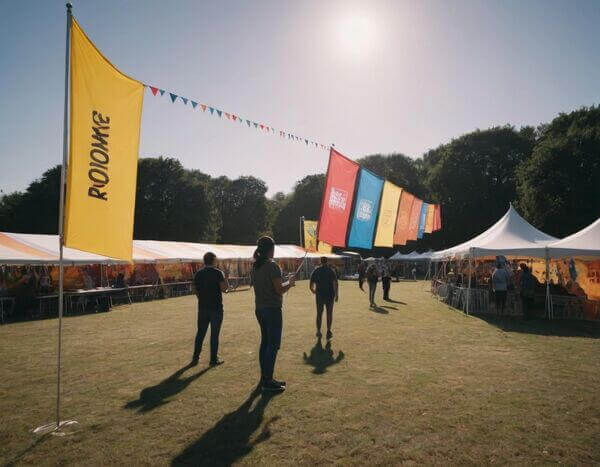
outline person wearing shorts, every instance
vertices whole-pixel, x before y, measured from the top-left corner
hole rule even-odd
[[[327,263],[327,257],[321,257],[321,265],[314,270],[310,278],[309,287],[311,291],[316,297],[316,325],[317,331],[316,336],[321,339],[322,335],[321,330],[323,309],[327,309],[327,339],[332,339],[332,331],[331,333],[334,301],[338,301],[338,282],[336,273]]]

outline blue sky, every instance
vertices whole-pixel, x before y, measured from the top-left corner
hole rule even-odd
[[[102,52],[123,72],[142,81],[239,115],[337,147],[352,159],[374,153],[402,152],[413,157],[466,132],[501,124],[534,125],[551,120],[557,113],[600,103],[600,1],[364,1],[340,0],[318,1],[116,1],[88,2],[74,0],[74,16]],[[65,1],[46,0],[13,2],[1,0],[0,9],[0,187],[5,193],[24,188],[45,170],[61,161],[65,31]],[[266,181],[271,193],[289,190],[301,176],[326,171],[327,153],[202,114],[180,103],[172,105],[166,96],[160,99],[145,93],[140,150],[141,157],[164,155],[178,157],[187,168],[196,168],[214,176],[254,175]]]

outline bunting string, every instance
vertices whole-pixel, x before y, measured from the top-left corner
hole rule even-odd
[[[153,96],[160,98],[167,94],[172,104],[180,102],[186,107],[189,103],[192,110],[198,110],[220,119],[225,119],[233,123],[271,135],[278,135],[280,138],[300,143],[315,149],[329,150],[331,145],[326,145],[301,136],[299,136],[286,130],[276,129],[272,125],[258,122],[253,120],[241,117],[238,113],[227,112],[215,107],[190,98],[181,96],[177,94],[155,86],[144,84],[145,88],[149,89]]]

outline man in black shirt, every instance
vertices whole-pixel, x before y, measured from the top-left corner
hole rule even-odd
[[[227,292],[229,285],[227,279],[222,272],[214,266],[216,259],[216,255],[211,252],[207,252],[204,256],[204,263],[205,267],[196,272],[194,279],[194,284],[195,290],[198,300],[198,328],[195,340],[195,344],[193,356],[191,363],[194,366],[198,364],[201,347],[209,325],[209,323],[211,328],[210,349],[211,351],[210,362],[211,367],[225,363],[217,357],[218,355],[219,334],[223,318],[222,292]]]
[[[321,328],[323,308],[327,308],[327,339],[332,339],[331,327],[332,323],[333,305],[335,299],[336,303],[338,299],[338,286],[337,275],[327,263],[327,257],[321,257],[321,266],[317,267],[313,272],[310,279],[309,288],[316,296],[316,305],[317,313],[316,317],[317,337],[321,339]]]

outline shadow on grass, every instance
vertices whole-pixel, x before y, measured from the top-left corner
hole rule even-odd
[[[387,309],[398,310],[398,308],[394,306],[384,305],[382,305],[381,308]]]
[[[600,338],[600,322],[565,320],[556,320],[550,321],[542,318],[538,318],[526,321],[520,318],[482,314],[471,315],[486,322],[506,332],[513,332],[564,337],[577,337]]]
[[[407,303],[400,301],[399,301],[392,299],[387,299],[389,300],[384,300],[387,302],[397,304],[403,305],[407,305]]]
[[[271,435],[270,427],[279,417],[273,417],[266,422],[259,435],[251,441],[250,439],[253,434],[260,426],[263,420],[266,406],[276,394],[270,393],[263,393],[253,409],[253,403],[260,393],[258,386],[242,404],[238,409],[223,416],[212,428],[207,431],[197,440],[188,446],[178,455],[172,459],[171,465],[230,465],[251,452],[254,446],[269,439]]]
[[[389,314],[389,311],[383,307],[381,307],[377,305],[370,307],[370,310],[376,313],[383,314]]]
[[[34,439],[29,446],[19,453],[12,459],[6,462],[6,464],[1,464],[6,467],[13,466],[19,464],[21,460],[39,444],[47,439],[52,435],[48,434],[45,434]]]
[[[340,363],[345,357],[344,352],[340,350],[337,356],[334,359],[334,353],[331,347],[331,341],[327,341],[325,348],[322,344],[320,337],[308,356],[304,351],[303,356],[304,363],[313,366],[313,374],[322,374],[326,372],[328,367]]]
[[[197,373],[181,378],[184,372],[189,369],[192,365],[186,365],[178,370],[167,378],[156,385],[145,388],[141,391],[138,399],[127,403],[124,407],[128,409],[138,409],[138,412],[147,412],[170,402],[169,398],[177,394],[186,389],[188,385],[211,369],[213,367],[208,367]]]

